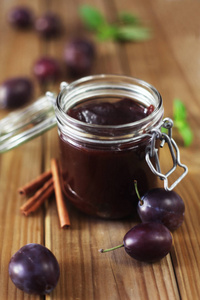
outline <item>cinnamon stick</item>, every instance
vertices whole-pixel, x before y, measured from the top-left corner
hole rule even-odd
[[[51,158],[51,167],[52,175],[54,183],[54,187],[56,199],[56,201],[58,213],[61,228],[70,226],[70,221],[64,198],[62,192],[60,177],[59,170],[59,166],[57,160],[53,158],[52,160]]]
[[[20,211],[25,215],[28,216],[31,212],[35,212],[54,191],[53,179],[51,177],[34,195],[30,198],[20,207]]]
[[[45,172],[40,175],[35,179],[23,186],[18,189],[18,192],[22,195],[29,195],[33,193],[45,183],[48,179],[52,177],[52,175],[51,171],[46,171],[48,172]]]

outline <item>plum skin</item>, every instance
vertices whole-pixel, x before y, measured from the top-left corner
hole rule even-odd
[[[25,77],[14,77],[4,81],[0,86],[0,108],[7,108],[11,109],[13,108],[17,108],[27,103],[32,98],[33,94],[33,88],[34,90],[33,84],[29,78]]]
[[[149,191],[142,197],[141,196],[141,201],[139,201],[137,210],[142,222],[148,222],[152,221],[156,222],[160,222],[166,226],[170,231],[173,231],[179,227],[180,227],[184,220],[185,210],[185,206],[183,201],[181,197],[174,191],[167,191],[162,188],[156,188]]]
[[[58,262],[53,253],[47,248],[39,244],[32,243],[24,246],[17,251],[12,257],[9,263],[9,274],[11,279],[16,286],[18,288],[29,294],[36,294],[41,295],[48,294],[54,289],[57,284],[60,275],[60,271]]]
[[[23,6],[16,6],[18,7],[14,7],[9,11],[8,16],[8,22],[14,26],[14,27],[22,29],[26,29],[32,26],[33,22],[33,14],[31,10],[27,7]]]
[[[90,72],[95,55],[95,48],[92,42],[84,38],[74,38],[69,41],[66,45],[64,49],[64,60],[68,70],[69,74],[74,77],[87,75]]]
[[[154,222],[149,222],[147,223],[142,223],[137,225],[127,232],[124,238],[123,242],[126,253],[135,259],[140,261],[147,262],[151,263],[159,260],[166,256],[170,252],[172,245],[172,237],[170,231],[162,224]]]
[[[48,12],[36,19],[35,24],[35,28],[38,33],[44,38],[48,39],[53,38],[59,36],[62,30],[62,28],[61,21],[59,16],[51,12]]]
[[[57,60],[53,58],[49,57],[42,57],[39,59],[34,63],[33,70],[34,75],[35,75],[39,82],[43,84],[51,82],[56,82],[60,77],[61,73],[61,69],[59,64]]]

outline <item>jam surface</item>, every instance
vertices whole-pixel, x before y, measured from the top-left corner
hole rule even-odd
[[[115,102],[108,102],[104,101],[100,103],[95,103],[91,102],[84,104],[79,107],[72,108],[67,112],[69,116],[80,121],[90,124],[105,125],[121,125],[134,122],[139,120],[149,115],[153,110],[154,108],[151,104],[148,108],[131,99],[127,98],[124,98],[120,100]]]
[[[141,195],[150,188],[155,187],[156,183],[156,176],[154,176],[145,161],[145,151],[146,147],[149,143],[149,139],[145,139],[125,145],[122,148],[109,146],[104,149],[100,148],[97,141],[93,144],[86,144],[75,141],[71,142],[70,139],[61,133],[60,138],[61,164],[63,184],[65,194],[70,201],[80,210],[91,215],[106,218],[121,218],[130,215],[135,211],[138,200],[134,187],[134,180],[138,180],[138,185]],[[73,108],[67,113],[72,117],[78,120],[92,124],[108,125],[129,123],[145,117],[153,111],[153,107],[145,107],[130,99],[124,98],[114,103],[110,103],[106,101],[99,103],[96,102],[82,105]]]

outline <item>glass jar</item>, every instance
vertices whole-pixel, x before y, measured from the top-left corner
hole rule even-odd
[[[102,74],[82,78],[69,84],[65,82],[61,83],[61,90],[57,97],[54,93],[49,92],[29,106],[16,112],[11,113],[0,121],[0,154],[30,140],[57,125],[60,144],[61,177],[63,185],[63,190],[66,196],[77,208],[91,215],[106,218],[120,218],[130,215],[138,201],[134,187],[134,180],[137,180],[141,195],[157,185],[157,177],[163,181],[165,190],[172,190],[188,172],[187,167],[180,162],[180,155],[178,147],[172,137],[172,130],[173,122],[169,119],[162,120],[163,116],[163,105],[161,96],[155,88],[144,81],[125,76],[115,75],[106,75]],[[71,108],[83,105],[85,102],[100,103],[105,100],[111,103],[123,98],[127,98],[145,107],[154,106],[154,111],[137,121],[120,125],[96,125],[83,122],[71,117],[68,113]],[[173,164],[172,168],[165,174],[161,171],[159,160],[159,147],[163,147],[166,143],[169,147]],[[175,171],[177,166],[185,170],[169,188],[168,184],[168,177]],[[168,134],[160,132],[161,125],[168,130]]]
[[[64,191],[66,196],[79,209],[91,215],[106,218],[120,218],[129,215],[138,201],[134,187],[134,180],[137,180],[139,189],[142,194],[151,188],[156,187],[157,176],[152,173],[145,160],[145,152],[146,148],[150,143],[152,129],[158,129],[161,127],[163,114],[163,106],[161,96],[155,88],[143,81],[124,76],[114,75],[102,75],[83,78],[68,85],[64,86],[57,98],[55,110],[58,125],[58,129],[60,141],[60,158]],[[99,125],[82,122],[73,118],[68,115],[68,111],[73,107],[79,106],[86,102],[96,102],[100,103],[105,100],[112,103],[117,100],[124,97],[131,99],[147,107],[154,105],[154,111],[146,117],[136,122],[120,125]]]

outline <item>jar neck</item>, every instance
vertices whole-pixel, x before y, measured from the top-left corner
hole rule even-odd
[[[68,85],[63,85],[63,88],[57,98],[56,103],[55,111],[58,123],[59,132],[64,136],[89,143],[95,143],[106,144],[127,143],[140,140],[142,138],[149,135],[152,130],[160,128],[162,122],[163,112],[163,107],[161,95],[159,93],[153,86],[143,81],[126,76],[114,75],[96,75],[94,76],[85,77],[79,80],[75,81]],[[155,110],[149,115],[138,121],[121,125],[99,125],[82,122],[71,117],[67,113],[69,109],[95,97],[96,98],[107,99],[111,97],[127,97],[147,107],[153,105]]]

